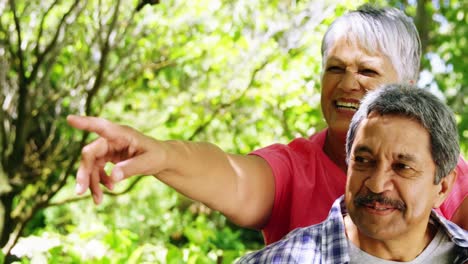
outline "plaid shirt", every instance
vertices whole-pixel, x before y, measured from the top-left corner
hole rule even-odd
[[[302,228],[298,228],[292,231],[283,239],[260,250],[247,255],[241,258],[238,263],[246,263],[250,264],[257,263],[311,263],[315,264],[322,263],[349,263],[350,259],[348,245],[343,219],[343,215],[347,214],[344,202],[344,196],[340,196],[334,203],[326,220],[321,223],[307,227]],[[457,246],[456,261],[453,263],[468,263],[468,232],[442,217],[441,217],[433,210],[431,214],[431,221],[438,224],[446,233],[449,237]]]

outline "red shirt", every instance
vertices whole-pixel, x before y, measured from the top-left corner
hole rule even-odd
[[[325,220],[334,201],[345,193],[346,175],[329,158],[323,151],[327,130],[312,135],[309,139],[297,138],[287,145],[276,144],[257,150],[252,153],[263,158],[269,163],[275,178],[275,198],[271,216],[263,231],[265,243],[270,244],[279,240],[293,229],[319,223]],[[461,157],[457,166],[458,175],[457,181],[451,193],[439,210],[446,218],[450,219],[455,211],[468,194],[468,165]]]

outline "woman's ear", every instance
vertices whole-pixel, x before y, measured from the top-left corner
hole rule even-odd
[[[457,173],[455,169],[453,169],[448,175],[441,179],[441,181],[437,184],[439,187],[438,194],[437,192],[436,197],[433,208],[438,208],[444,201],[446,199],[452,188],[455,183],[457,177]]]

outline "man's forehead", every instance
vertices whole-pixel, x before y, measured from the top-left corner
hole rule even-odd
[[[390,113],[382,114],[376,111],[370,111],[367,115],[360,123],[356,133],[358,133],[364,128],[371,129],[376,127],[385,126],[391,129],[400,129],[404,130],[408,127],[400,126],[403,124],[410,125],[421,129],[428,132],[426,128],[422,125],[420,121],[413,117],[402,114],[394,113]]]
[[[395,114],[387,114],[383,115],[376,112],[371,112],[367,117],[362,120],[356,132],[356,137],[353,143],[353,151],[361,151],[374,152],[372,144],[381,144],[386,140],[388,144],[388,147],[395,149],[395,154],[403,159],[411,159],[412,155],[408,145],[400,144],[405,141],[409,144],[417,143],[419,145],[425,145],[430,146],[430,136],[427,130],[419,121],[407,116]],[[399,139],[402,141],[392,142],[388,142],[389,140]],[[430,155],[430,149],[429,147],[425,149]],[[413,140],[408,142],[409,138]]]
[[[362,123],[367,120],[369,121],[382,122],[396,122],[400,120],[407,120],[409,121],[418,123],[421,127],[425,129],[417,118],[403,114],[404,113],[382,113],[378,110],[371,110],[364,119]]]
[[[372,144],[361,143],[357,143],[354,148],[353,155],[361,154],[378,155],[377,151]],[[408,151],[404,151],[395,149],[392,153],[392,156],[396,159],[401,161],[414,162],[418,161],[418,160],[417,156],[412,153]]]

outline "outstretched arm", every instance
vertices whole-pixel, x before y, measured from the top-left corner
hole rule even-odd
[[[153,175],[182,194],[190,198],[201,202],[213,209],[221,212],[235,223],[243,227],[260,228],[264,226],[268,220],[274,202],[274,179],[270,168],[266,161],[255,155],[236,155],[227,153],[211,143],[201,142],[175,141],[161,141],[147,136],[130,127],[116,124],[104,119],[95,117],[70,116],[66,119],[72,127],[87,131],[97,133],[99,138],[82,149],[82,159],[77,174],[77,193],[82,194],[89,188],[93,195],[94,203],[99,204],[102,199],[101,183],[111,189],[116,182],[134,175]],[[116,164],[108,177],[103,168],[108,161]]]

